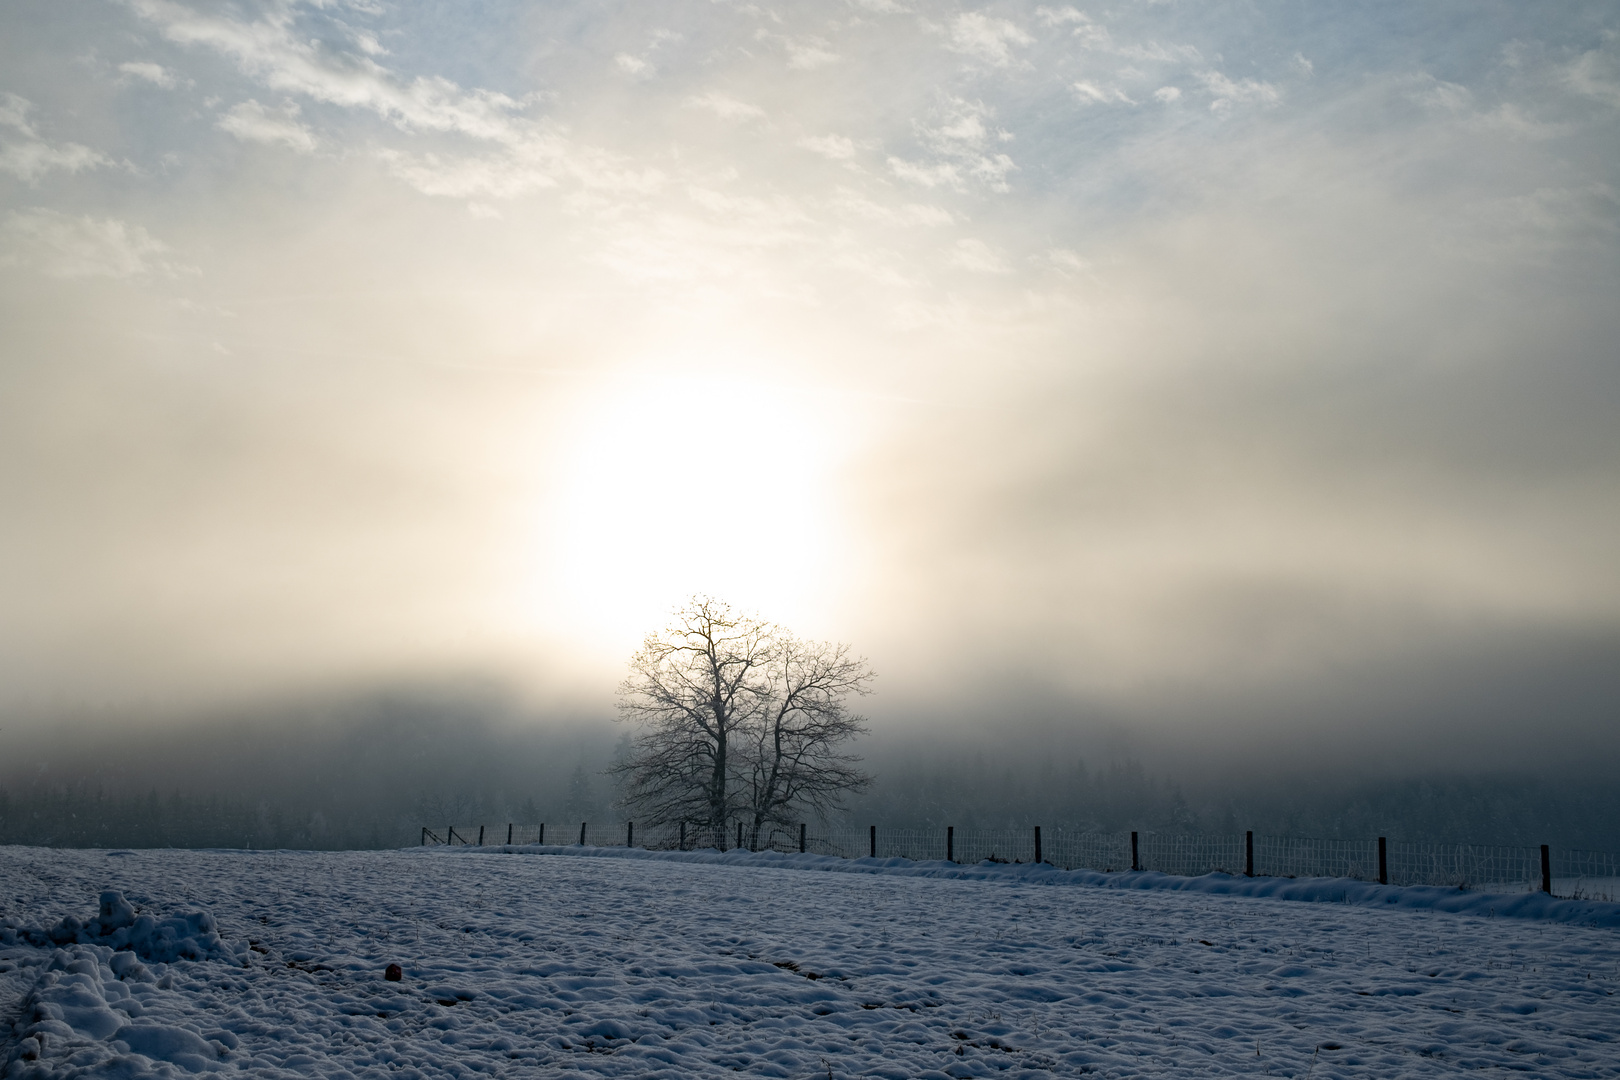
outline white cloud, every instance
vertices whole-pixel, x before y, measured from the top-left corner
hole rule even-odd
[[[1615,107],[1620,107],[1620,64],[1611,50],[1591,50],[1582,54],[1564,70],[1565,81],[1576,92]]]
[[[1053,268],[1064,274],[1073,274],[1086,272],[1092,268],[1090,262],[1072,250],[1063,248],[1055,248],[1045,252],[1045,261]]]
[[[521,115],[530,103],[493,91],[467,90],[442,77],[418,77],[407,82],[379,64],[366,48],[341,53],[298,32],[292,6],[275,6],[255,21],[242,21],[214,11],[198,12],[170,0],[129,0],[131,9],[159,26],[164,37],[178,44],[211,49],[233,59],[242,72],[274,90],[348,108],[370,111],[405,131],[451,133],[494,145],[498,153],[468,160],[395,154],[390,159],[397,173],[426,193],[461,192],[470,187],[477,193],[518,192],[554,185],[564,176],[589,189],[618,190],[644,183],[652,174],[633,174],[613,154],[575,144],[553,126]]]
[[[4,230],[7,241],[5,259],[6,263],[35,267],[47,276],[64,279],[94,277],[127,278],[157,272],[173,275],[177,268],[159,257],[170,250],[141,227],[111,218],[72,217],[49,209],[36,208],[8,214]]]
[[[1076,94],[1085,103],[1114,103],[1135,104],[1122,90],[1115,88],[1103,88],[1089,81],[1082,80],[1074,83],[1072,87]]]
[[[1010,269],[1002,258],[998,255],[985,243],[976,239],[964,239],[956,242],[947,263],[952,267],[978,273],[1000,275],[1009,273]]]
[[[905,203],[898,206],[890,206],[877,203],[848,188],[840,188],[832,200],[833,208],[845,214],[881,223],[905,227],[937,227],[950,224],[956,220],[954,215],[942,208],[922,203]]]
[[[1215,111],[1223,111],[1235,104],[1256,104],[1265,106],[1276,105],[1281,99],[1281,93],[1274,85],[1250,78],[1234,81],[1218,71],[1208,70],[1198,76],[1214,99],[1210,108]]]
[[[652,66],[645,60],[627,53],[618,53],[615,58],[616,65],[623,71],[634,76],[642,76],[652,71]]]
[[[870,11],[883,14],[894,14],[910,12],[910,9],[892,0],[845,0],[849,4]]]
[[[856,146],[852,139],[834,134],[823,136],[809,136],[798,139],[795,145],[836,161],[850,161],[855,157]]]
[[[761,108],[729,97],[717,91],[687,98],[685,104],[689,107],[699,108],[711,112],[722,119],[730,121],[743,121],[763,118],[766,114]]]
[[[34,106],[26,99],[11,93],[0,94],[0,127],[13,129],[19,137],[0,141],[0,172],[7,172],[32,185],[52,170],[61,170],[74,173],[86,169],[113,164],[105,156],[87,147],[71,142],[53,144],[44,139],[33,126],[28,117]]]
[[[1302,52],[1296,52],[1291,60],[1291,64],[1306,77],[1310,77],[1314,75],[1314,66],[1313,62],[1304,56]]]
[[[256,101],[250,99],[232,108],[217,121],[217,126],[241,140],[273,145],[284,145],[298,153],[312,154],[318,145],[314,134],[296,119],[300,111],[296,104],[289,102],[281,110],[271,111]]]
[[[1182,95],[1182,91],[1178,87],[1172,86],[1164,86],[1154,92],[1153,97],[1157,100],[1163,103],[1172,103],[1180,99]]]
[[[980,103],[954,99],[950,103],[950,110],[943,122],[933,127],[919,126],[918,133],[922,141],[938,156],[934,162],[914,162],[891,156],[888,163],[895,176],[926,187],[947,187],[966,191],[968,180],[977,180],[999,194],[1010,190],[1006,177],[1018,168],[1007,154],[990,152],[985,148],[991,141],[1006,142],[1013,140],[1012,133],[987,125],[990,111]]]
[[[146,81],[163,88],[172,88],[177,84],[173,74],[157,63],[137,61],[120,63],[119,70],[123,73]]]
[[[1011,61],[1011,47],[1032,44],[1035,38],[1010,21],[994,18],[978,13],[963,13],[950,23],[948,47],[957,52],[972,56],[997,66],[1007,66]]]
[[[789,41],[786,46],[789,54],[789,68],[797,70],[811,70],[839,62],[840,56],[826,48],[824,42],[802,43]]]

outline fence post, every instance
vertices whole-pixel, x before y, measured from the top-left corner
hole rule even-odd
[[[686,823],[683,819],[679,824],[679,850],[684,851],[686,847]]]
[[[1132,871],[1137,871],[1140,869],[1139,858],[1139,853],[1138,832],[1133,830],[1131,833],[1131,867]]]
[[[1251,878],[1255,876],[1254,863],[1253,834],[1253,830],[1247,830],[1245,834],[1245,876]]]
[[[506,843],[509,847],[512,843],[513,837],[513,823],[509,823]]]
[[[1387,850],[1387,837],[1380,836],[1377,841],[1378,861],[1378,879],[1380,885],[1388,885]]]
[[[484,846],[485,826],[481,824],[479,830],[479,834],[477,846]]]
[[[579,845],[584,846],[586,839],[586,833],[587,823],[582,821],[580,831]]]
[[[634,848],[633,839],[633,821],[627,821],[627,835],[626,848]]]
[[[539,826],[537,844],[544,845],[545,825],[543,821]]]
[[[807,823],[801,822],[799,833],[799,853],[806,853],[807,847]]]
[[[743,846],[743,835],[744,827],[743,823],[740,819],[737,823],[737,833],[736,848],[741,849]]]
[[[1037,865],[1043,862],[1042,852],[1041,827],[1037,825],[1034,828],[1034,861]]]
[[[1543,844],[1540,849],[1542,880],[1542,891],[1547,894],[1552,894],[1551,881],[1550,850],[1549,845]]]
[[[948,862],[955,862],[954,855],[954,826],[948,826],[947,831],[947,851],[946,853]]]
[[[869,832],[870,838],[870,857],[877,858],[877,833],[876,826],[872,825]]]
[[[448,825],[445,846],[451,846],[455,839],[453,825]]]
[[[419,846],[425,846],[427,830],[425,826],[423,826],[422,829],[421,841]]]

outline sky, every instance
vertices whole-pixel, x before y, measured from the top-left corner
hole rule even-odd
[[[0,727],[44,731],[71,721],[139,725],[356,687],[480,680],[514,688],[543,713],[609,716],[627,657],[686,595],[712,593],[815,638],[849,641],[880,673],[867,709],[879,730],[1029,734],[1085,724],[1195,760],[1215,749],[1456,767],[1620,765],[1620,16],[1610,4],[724,2],[423,4],[16,0],[0,16]]]

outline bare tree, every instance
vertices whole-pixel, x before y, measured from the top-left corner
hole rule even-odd
[[[629,752],[608,770],[622,782],[623,800],[648,825],[689,822],[708,832],[716,846],[725,847],[728,823],[739,820],[750,828],[751,846],[757,846],[762,827],[785,823],[793,810],[825,814],[838,806],[840,796],[869,782],[842,745],[865,730],[863,719],[850,713],[842,702],[848,694],[865,694],[874,673],[845,646],[801,642],[775,625],[735,611],[722,601],[696,596],[677,612],[671,626],[648,637],[630,662],[630,672],[620,689],[619,718],[636,725]]]
[[[758,850],[761,831],[768,826],[789,826],[793,811],[809,811],[823,818],[840,806],[843,794],[866,786],[871,779],[857,768],[860,759],[842,751],[843,746],[866,730],[864,718],[851,712],[844,700],[851,694],[864,696],[874,675],[863,658],[852,656],[847,645],[806,642],[780,631],[768,669],[769,691],[759,717],[746,728],[752,740],[743,788],[751,818],[750,848]]]

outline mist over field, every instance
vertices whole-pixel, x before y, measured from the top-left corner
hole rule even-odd
[[[1620,34],[1613,4],[1385,3],[1326,9],[1277,4],[954,2],[417,4],[25,0],[0,15],[0,842],[367,847],[412,842],[423,823],[617,819],[615,692],[637,647],[694,593],[721,597],[814,641],[846,642],[876,670],[859,752],[875,781],[849,799],[852,824],[1227,830],[1620,847]]]

